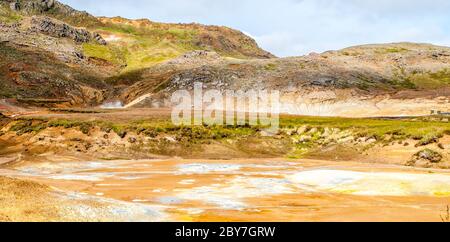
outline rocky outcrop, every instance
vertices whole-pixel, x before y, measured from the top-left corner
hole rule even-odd
[[[72,8],[55,0],[0,0],[0,5],[8,5],[14,11],[18,12],[23,15],[31,16],[36,15],[42,15],[49,16],[68,23],[74,26],[87,27],[98,26],[102,23],[96,18],[88,13],[84,11],[79,11]]]
[[[46,12],[55,7],[56,5],[56,1],[54,0],[6,0],[6,2],[9,2],[11,10],[15,11],[19,11],[23,10],[24,12],[33,13],[41,13]]]
[[[43,12],[48,11],[54,7],[55,5],[55,1],[53,0],[41,0],[37,1],[29,1],[25,3],[24,10],[29,11],[38,11]]]
[[[182,65],[205,64],[220,60],[221,56],[217,53],[212,51],[201,50],[198,50],[194,51],[188,52],[179,57],[169,61],[168,64],[178,65]]]
[[[93,40],[102,45],[106,45],[107,43],[105,39],[103,39],[103,38],[100,34],[96,33],[93,33]]]
[[[408,161],[406,165],[411,166],[423,167],[428,168],[434,167],[443,160],[443,156],[440,153],[430,149],[426,149],[421,151],[420,151],[413,155],[413,158],[409,161]]]
[[[20,2],[17,0],[10,3],[10,9],[14,11],[19,11],[21,7]]]
[[[34,16],[31,20],[32,29],[39,32],[44,33],[51,36],[60,38],[61,37],[69,38],[73,39],[76,43],[84,43],[94,41],[100,44],[105,45],[107,44],[105,40],[97,33],[92,33],[87,30],[80,28],[76,28],[69,25],[65,23],[48,17]]]

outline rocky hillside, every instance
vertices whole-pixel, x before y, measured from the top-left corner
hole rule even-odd
[[[97,18],[85,12],[78,11],[68,6],[53,0],[2,0],[2,15],[6,15],[3,20],[19,21],[27,16],[37,15],[50,17],[76,27],[84,27],[94,32],[98,32],[107,37],[111,45],[108,49],[93,45],[84,46],[87,55],[104,59],[114,62],[118,62],[130,68],[144,67],[164,60],[172,58],[191,50],[212,50],[227,56],[241,58],[269,58],[274,56],[258,47],[255,41],[239,31],[225,27],[213,26],[207,26],[199,24],[168,24],[153,22],[149,20],[129,20],[118,17],[114,18]]]
[[[0,5],[0,49],[3,57],[0,61],[0,98],[12,98],[20,101],[31,100],[33,105],[98,105],[108,98],[113,98],[119,88],[109,85],[104,81],[138,70],[148,68],[157,64],[177,57],[192,50],[213,50],[224,56],[244,59],[274,57],[269,53],[260,49],[254,40],[237,31],[225,27],[207,26],[196,24],[162,24],[144,20],[131,21],[120,18],[97,18],[85,12],[78,11],[55,0],[1,0]]]
[[[21,2],[20,7],[15,8],[14,1],[9,7],[2,0],[0,30],[0,52],[2,57],[0,61],[0,97],[37,105],[96,105],[103,100],[103,94],[109,87],[102,81],[113,73],[114,67],[109,71],[107,67],[100,70],[98,63],[85,57],[82,48],[82,43],[96,43],[100,45],[107,44],[101,36],[84,28],[74,27],[66,23],[47,16],[34,15],[30,16],[22,14],[30,12],[37,13],[41,7],[45,10],[41,5],[33,5],[29,2]],[[61,6],[54,2],[52,6]],[[32,8],[37,12],[31,12]]]
[[[97,26],[101,24],[99,20],[86,12],[76,10],[66,5],[54,0],[1,0],[0,2],[2,6],[2,15],[8,12],[7,14],[11,16],[19,16],[15,19],[18,20],[24,16],[42,15],[58,19],[67,23],[74,26],[81,27],[90,27]]]
[[[125,90],[122,98],[127,103],[147,93],[153,93],[143,103],[154,106],[164,105],[168,100],[170,93],[181,88],[186,89],[192,88],[194,82],[204,82],[207,88],[241,90],[255,89],[278,90],[282,92],[282,111],[290,114],[357,116],[382,116],[427,115],[432,110],[448,110],[450,99],[450,48],[424,44],[398,43],[392,44],[359,46],[345,49],[300,57],[262,60],[233,60],[221,58],[214,54],[204,55],[185,56],[138,73],[133,77],[137,82]],[[117,83],[124,83],[125,77]]]
[[[238,31],[226,27],[208,26],[197,24],[166,24],[153,22],[149,20],[130,20],[122,18],[97,18],[85,12],[79,11],[53,0],[1,0],[0,5],[0,50],[5,58],[0,59],[0,98],[25,102],[32,105],[57,106],[94,106],[109,101],[120,101],[131,106],[168,106],[168,100],[172,92],[180,88],[192,88],[194,82],[204,82],[208,88],[241,90],[254,89],[280,90],[282,94],[282,111],[290,114],[357,116],[384,116],[427,115],[432,110],[448,111],[450,100],[450,48],[423,44],[404,43],[358,46],[341,50],[290,58],[276,58],[271,54],[259,48],[254,40]]]
[[[99,46],[86,46],[86,50],[93,56],[101,57],[107,55],[111,61],[121,62],[127,66],[126,70],[133,70],[154,65],[154,64],[175,58],[187,52],[197,50],[207,50],[216,52],[225,57],[230,57],[242,59],[258,58],[265,59],[274,57],[273,55],[259,48],[257,44],[254,40],[240,32],[226,27],[214,26],[208,26],[197,24],[169,24],[153,22],[147,19],[135,20],[130,20],[117,17],[115,18],[101,18],[98,19],[105,25],[97,29],[110,43],[113,48],[105,49],[97,49]]]

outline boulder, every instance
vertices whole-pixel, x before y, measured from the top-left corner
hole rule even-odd
[[[40,4],[41,8],[45,11],[47,11],[51,9],[55,6],[55,1],[53,0],[41,0]]]
[[[14,11],[20,11],[21,7],[20,2],[18,1],[14,1],[10,3],[10,9]]]
[[[301,126],[303,127],[299,127],[297,130],[297,134],[301,135],[305,133],[311,129],[307,126]]]
[[[443,158],[443,156],[439,153],[433,150],[429,149],[425,149],[416,153],[413,157],[413,158],[406,164],[410,166],[429,167],[433,167],[435,163],[436,164],[441,162]]]
[[[98,43],[102,45],[106,45],[107,44],[106,40],[104,40],[102,36],[100,34],[96,33],[92,34],[94,35],[94,40]]]
[[[309,132],[310,134],[314,134],[318,132],[319,130],[318,129],[314,127],[315,128],[312,128]]]
[[[428,149],[425,150],[421,151],[416,154],[416,156],[417,158],[427,160],[433,163],[437,163],[441,161],[443,157],[442,156],[442,155],[435,151]]]

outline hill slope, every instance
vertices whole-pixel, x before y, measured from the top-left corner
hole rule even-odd
[[[300,57],[278,58],[259,48],[254,40],[238,31],[226,27],[208,26],[197,24],[170,24],[158,23],[147,20],[130,20],[122,18],[98,18],[52,0],[1,0],[0,5],[0,50],[5,57],[0,60],[0,98],[44,101],[44,106],[87,106],[98,105],[104,102],[119,100],[131,106],[166,106],[171,93],[180,88],[191,88],[194,82],[203,82],[210,88],[240,90],[257,89],[280,90],[282,94],[283,111],[291,114],[362,116],[428,114],[431,109],[447,111],[450,101],[450,48],[425,44],[401,43],[359,46]],[[363,115],[357,110],[365,110]]]
[[[175,58],[187,52],[197,50],[205,50],[214,51],[223,56],[243,59],[258,58],[266,59],[275,57],[273,55],[259,48],[257,44],[254,40],[240,32],[226,27],[212,26],[208,26],[197,24],[169,24],[153,22],[145,19],[141,20],[131,20],[118,17],[114,18],[99,18],[104,25],[97,29],[105,38],[109,40],[111,47],[106,49],[98,46],[86,46],[87,54],[96,57],[109,56],[105,59],[127,65],[127,70],[133,70],[154,65],[154,64]]]
[[[3,20],[18,21],[27,16],[41,15],[57,19],[75,27],[83,27],[95,32],[100,32],[110,40],[110,46],[106,48],[101,46],[89,45],[83,47],[87,55],[104,59],[126,66],[130,69],[145,67],[164,60],[170,59],[191,50],[210,50],[218,52],[225,56],[240,58],[271,58],[273,55],[259,48],[254,40],[240,32],[226,27],[212,26],[207,26],[199,24],[167,24],[154,22],[147,20],[130,20],[118,17],[114,18],[97,18],[85,12],[78,11],[68,6],[53,0],[1,0],[2,15],[6,15]]]
[[[78,11],[57,1],[49,0],[0,0],[0,49],[5,57],[0,60],[1,81],[0,88],[0,98],[33,99],[53,99],[61,101],[70,100],[72,105],[97,105],[115,94],[113,87],[106,85],[104,81],[117,75],[127,75],[128,72],[150,67],[158,63],[166,61],[193,50],[214,50],[225,56],[237,58],[268,58],[274,56],[259,48],[255,41],[238,31],[223,27],[194,24],[163,24],[142,20],[131,21],[120,18],[97,18],[85,12]],[[79,90],[85,90],[83,95]],[[54,83],[63,83],[58,86]]]
[[[450,106],[450,48],[425,44],[397,43],[391,44],[360,46],[301,57],[263,60],[232,60],[220,58],[213,59],[202,56],[180,59],[160,65],[139,73],[133,77],[136,82],[124,91],[122,98],[126,103],[131,102],[142,95],[152,93],[147,100],[147,105],[157,106],[167,103],[172,92],[179,89],[192,88],[195,81],[202,82],[209,88],[238,90],[242,89],[279,90],[282,95],[282,112],[294,114],[322,115],[331,116],[376,116],[427,115],[433,109],[446,111]],[[126,83],[126,77],[116,83]]]

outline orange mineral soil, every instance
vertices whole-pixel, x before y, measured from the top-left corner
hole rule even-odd
[[[170,159],[168,160],[128,160],[71,162],[25,163],[15,167],[0,170],[0,175],[33,181],[46,185],[71,197],[81,197],[103,202],[114,203],[115,208],[109,211],[115,216],[119,214],[123,220],[132,221],[146,220],[151,221],[441,221],[446,215],[446,208],[450,201],[450,173],[442,170],[419,169],[387,165],[363,164],[359,163],[306,160],[267,159],[243,160],[196,160]],[[131,205],[132,209],[120,209]]]

